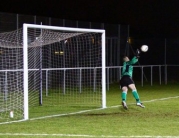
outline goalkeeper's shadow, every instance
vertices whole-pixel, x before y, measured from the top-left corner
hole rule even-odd
[[[128,109],[124,109],[121,105],[119,108],[120,111],[123,112],[137,111],[141,111],[139,110],[142,109],[136,106],[132,105],[130,106],[129,104]]]

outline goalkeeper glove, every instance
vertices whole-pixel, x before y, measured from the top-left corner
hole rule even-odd
[[[136,51],[136,57],[139,58],[140,56],[139,57],[140,51],[138,48]]]

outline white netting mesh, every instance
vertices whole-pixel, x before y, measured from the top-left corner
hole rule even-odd
[[[101,83],[102,79],[101,70],[101,62],[102,58],[101,51],[101,40],[102,42],[101,33],[88,33],[60,31],[54,31],[47,29],[28,29],[28,74],[29,96],[30,117],[58,114],[92,108],[99,107],[101,106]],[[8,117],[11,110],[14,114],[13,119],[23,119],[23,94],[24,96],[23,87],[23,30],[20,29],[15,31],[3,33],[0,34],[0,105],[1,109],[0,112],[0,118],[2,121],[12,119]]]
[[[61,33],[48,30],[43,30],[45,29],[40,30],[34,29],[29,29],[30,32],[28,40],[28,47],[35,47],[45,45],[51,44],[57,42],[68,39],[68,38],[77,36],[84,33],[67,33],[61,32]],[[16,48],[23,48],[23,40],[22,36],[23,32],[23,30],[22,28],[11,32],[0,33],[0,43],[1,47]]]

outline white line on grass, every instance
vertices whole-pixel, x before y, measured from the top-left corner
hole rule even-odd
[[[96,108],[98,109],[94,109],[86,110],[77,112],[62,114],[55,115],[40,117],[36,118],[32,118],[28,120],[33,120],[42,119],[56,117],[70,115],[79,114],[92,111],[105,109],[107,108]],[[174,96],[176,97],[170,97],[158,99],[155,99],[147,101],[143,101],[143,103],[151,102],[165,100],[177,98],[179,98],[179,96]],[[119,107],[122,105],[117,105],[115,106],[106,107],[109,108]],[[136,103],[131,103],[131,105],[134,104]]]
[[[101,138],[99,137],[106,138],[179,138],[179,136],[117,136],[99,135],[101,136],[95,135],[89,135],[67,134],[36,134],[32,133],[34,134],[26,133],[0,133],[1,136],[34,136],[32,137],[37,136],[37,137],[40,136],[51,136],[51,137],[55,136],[72,137],[93,137],[97,138],[97,137]],[[61,114],[49,116],[47,116],[36,118],[28,119],[31,120],[35,120],[49,118],[62,116],[78,114],[91,111],[98,110],[107,109],[105,108],[97,108],[99,109],[86,110],[78,112],[71,113],[65,114]],[[156,101],[159,101],[171,99],[179,98],[179,96],[174,96],[176,97],[171,97],[156,99],[151,100],[147,101],[143,101],[144,103]],[[118,106],[112,106],[106,108],[113,108],[122,106],[120,105],[116,105]],[[24,120],[19,120],[21,121],[12,121],[15,122],[21,122]],[[131,103],[134,104],[136,103]],[[7,122],[6,123],[7,125]]]
[[[101,110],[106,109],[106,108],[99,108],[95,109],[85,110],[82,111],[70,113],[62,114],[53,115],[40,117],[28,119],[31,120],[36,120],[50,118],[63,116],[72,115],[84,113],[97,110]],[[151,102],[165,100],[177,98],[179,98],[179,96],[174,96],[176,97],[169,97],[165,98],[155,99],[147,101],[143,101],[143,103]],[[0,123],[0,126],[1,124],[5,124],[18,122],[27,121],[25,120],[20,120],[16,121],[6,122]],[[106,107],[108,108],[112,108],[119,107],[122,105],[117,105],[116,106],[112,106]],[[129,105],[136,104],[134,103],[130,103],[132,104],[127,104]]]
[[[148,101],[142,101],[143,103],[147,103],[151,102],[158,101],[166,100],[179,98],[179,96],[174,96],[176,97],[170,97],[157,99],[153,99]],[[121,106],[122,105],[118,105],[109,107],[107,108],[112,108]],[[135,103],[130,103],[132,104],[128,104],[128,105],[137,104]]]
[[[31,136],[35,137],[36,135],[36,137],[41,136],[49,136],[51,137],[56,136],[71,137],[89,137],[102,138],[100,137],[105,138],[179,138],[179,136],[118,136],[102,135],[86,135],[70,134],[38,134],[22,133],[0,133],[1,136]]]

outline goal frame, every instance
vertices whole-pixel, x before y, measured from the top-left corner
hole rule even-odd
[[[80,32],[94,32],[101,33],[102,35],[102,39],[101,43],[102,49],[101,53],[102,55],[102,107],[100,108],[106,108],[106,68],[105,51],[105,30],[103,29],[86,29],[78,28],[64,27],[52,26],[44,25],[30,24],[24,23],[23,26],[23,78],[24,100],[24,120],[28,120],[29,118],[29,108],[28,91],[28,28],[41,29],[59,30],[63,31]]]

